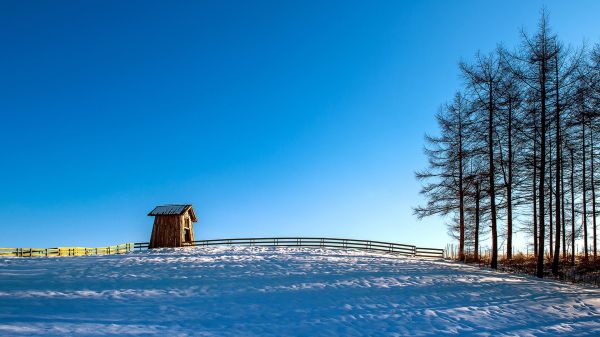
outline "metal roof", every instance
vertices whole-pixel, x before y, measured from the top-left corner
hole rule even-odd
[[[165,205],[157,206],[148,214],[149,216],[166,215],[183,215],[186,211],[190,210],[193,222],[197,220],[191,204],[185,204],[183,205]]]

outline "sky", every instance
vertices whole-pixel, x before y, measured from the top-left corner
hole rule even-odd
[[[519,43],[519,29],[534,30],[542,6],[550,13],[550,24],[564,42],[575,45],[598,42],[600,2],[518,1],[85,1],[0,1],[0,178],[0,247],[102,246],[126,242],[148,242],[153,219],[146,214],[157,204],[192,203],[200,220],[195,226],[196,239],[273,236],[325,236],[389,241],[441,248],[452,241],[441,218],[417,220],[411,209],[423,201],[413,172],[427,166],[423,150],[423,135],[438,132],[433,115],[462,85],[457,62],[470,59],[477,51],[490,52],[501,42],[512,48]]]

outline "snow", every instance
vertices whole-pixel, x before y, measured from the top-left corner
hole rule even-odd
[[[467,335],[548,336],[563,335],[600,336],[600,290],[505,274],[441,260],[429,260],[353,251],[301,248],[234,247],[197,247],[191,248],[154,250],[123,255],[70,257],[0,258],[0,335],[15,336],[114,335],[165,336],[356,336],[361,335],[414,336]]]

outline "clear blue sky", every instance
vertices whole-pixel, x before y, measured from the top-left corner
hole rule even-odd
[[[470,58],[477,50],[490,51],[499,41],[515,46],[519,28],[533,29],[545,2],[553,27],[567,43],[598,42],[600,2],[482,1],[293,1],[102,1],[0,1],[0,159],[0,246],[104,245],[149,239],[153,219],[145,215],[156,205],[166,203],[193,203],[201,220],[195,229],[197,238],[286,235],[329,236],[385,240],[441,247],[450,242],[442,219],[416,220],[410,208],[421,201],[413,172],[426,166],[422,150],[424,133],[437,131],[433,116],[437,109],[459,87],[458,60]]]

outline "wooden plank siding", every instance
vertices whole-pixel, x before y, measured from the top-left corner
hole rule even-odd
[[[149,248],[176,247],[182,247],[186,241],[194,241],[194,233],[192,220],[188,212],[187,212],[182,215],[163,215],[155,217],[150,241]],[[190,240],[185,240],[185,228],[188,227],[190,232]]]

